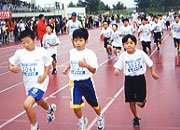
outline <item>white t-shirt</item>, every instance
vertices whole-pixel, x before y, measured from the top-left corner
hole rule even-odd
[[[43,42],[45,45],[46,47],[47,45],[47,51],[50,56],[52,56],[54,54],[58,55],[57,54],[57,46],[54,46],[50,47],[49,44],[54,44],[59,43],[60,45],[60,42],[56,35],[53,33],[49,35],[47,32],[43,37]]]
[[[103,35],[105,39],[106,38],[111,38],[111,35],[113,31],[109,26],[107,29],[104,29],[104,27],[101,31],[101,34],[99,35]]]
[[[112,45],[115,47],[122,47],[122,37],[120,37],[120,32],[118,31],[114,32],[113,30],[111,37],[111,39],[113,39]]]
[[[44,92],[46,92],[49,81],[49,77],[47,76],[44,82],[40,84],[39,82],[38,84],[38,76],[43,75],[45,70],[45,66],[48,66],[52,64],[52,58],[48,55],[46,50],[44,48],[40,47],[34,47],[36,48],[32,51],[28,51],[25,49],[18,49],[13,56],[9,58],[9,62],[13,65],[15,66],[20,65],[23,75],[23,79],[24,85],[26,92],[27,95],[29,90],[34,87],[39,89],[43,91]]]
[[[128,25],[127,27],[123,26],[120,27],[120,33],[123,35],[131,34],[132,35],[134,31],[135,31],[133,27]]]
[[[155,29],[154,31],[156,34],[157,32],[162,32],[162,26],[160,22],[156,23],[154,23],[152,28]],[[157,28],[156,27],[157,27]],[[156,28],[156,29],[155,29]]]
[[[142,33],[140,34],[140,41],[145,41],[145,42],[151,41],[151,28],[149,24],[145,24],[145,25],[140,25],[138,32],[141,32],[142,31]],[[148,33],[149,33],[149,36]],[[149,33],[150,32],[150,33]]]
[[[133,12],[132,17],[132,21],[135,22],[137,21],[138,15],[137,13],[134,14]]]
[[[170,26],[173,34],[173,38],[175,38],[180,39],[180,22],[178,23],[174,23],[170,25],[172,26]]]
[[[73,36],[72,36],[74,31],[77,29],[82,28],[81,22],[77,20],[75,21],[77,22],[73,22],[72,20],[69,20],[66,25],[67,28],[68,26],[69,32],[69,36],[72,40]]]
[[[131,55],[126,52],[128,51],[123,52],[120,56],[118,60],[114,65],[114,68],[116,68],[120,70],[124,69],[124,75],[127,76],[136,76],[145,74],[146,70],[146,63],[150,68],[153,64],[152,60],[148,57],[148,55],[141,50],[136,49],[136,52],[135,53]]]
[[[74,48],[70,50],[70,62],[71,68],[69,74],[70,81],[71,80],[82,80],[90,78],[94,75],[86,68],[79,67],[78,63],[84,59],[87,63],[89,65],[97,70],[98,68],[98,63],[96,55],[92,50],[85,48],[84,50],[80,51],[78,51],[78,50]]]

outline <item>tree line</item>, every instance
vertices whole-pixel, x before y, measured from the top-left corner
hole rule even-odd
[[[79,3],[75,4],[71,1],[68,5],[68,7],[85,7],[87,12],[88,13],[95,14],[99,11],[108,11],[112,9],[115,10],[123,10],[127,8],[123,3],[119,2],[117,4],[113,4],[113,6],[111,9],[109,5],[104,3],[103,1],[99,0],[78,0],[78,2]]]

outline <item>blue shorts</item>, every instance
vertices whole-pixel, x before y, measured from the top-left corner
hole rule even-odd
[[[32,89],[28,90],[28,95],[33,97],[33,99],[34,97],[36,101],[38,101],[42,99],[44,94],[45,93],[41,90],[37,88],[33,88],[35,87],[31,88]]]
[[[70,80],[69,85],[70,83],[71,98],[70,107],[73,108],[80,108],[84,106],[85,106],[83,99],[82,101],[82,96],[84,96],[89,105],[98,110],[99,108],[99,107],[96,95],[94,82],[92,78],[91,78],[84,80],[74,81]]]

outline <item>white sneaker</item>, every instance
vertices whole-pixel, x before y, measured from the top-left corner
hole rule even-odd
[[[55,116],[56,106],[55,104],[51,104],[49,107],[50,110],[49,110],[47,114],[47,118],[48,122],[53,122],[55,120]]]
[[[97,122],[98,130],[103,130],[105,128],[105,124],[104,115],[102,114],[100,119],[97,118]]]
[[[31,130],[40,130],[39,125],[38,127],[38,123],[36,126],[32,126],[31,124]]]
[[[79,121],[79,130],[85,130],[88,123],[88,122],[87,118],[83,118],[83,123]]]

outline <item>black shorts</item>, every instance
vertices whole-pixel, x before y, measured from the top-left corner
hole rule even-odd
[[[125,76],[125,82],[124,86],[125,90],[125,102],[144,102],[144,101],[146,98],[146,83],[145,76],[143,75],[139,75],[141,76]]]
[[[56,54],[54,54],[50,57],[52,57],[54,61],[58,61],[56,59]]]
[[[154,35],[154,41],[155,43],[160,41],[157,39],[161,39],[161,32],[155,32]]]
[[[117,47],[114,46],[112,47],[118,50],[121,50],[121,47]]]
[[[166,26],[170,26],[170,22],[168,21],[166,21]]]
[[[179,46],[180,43],[180,39],[174,38],[173,37],[174,42],[174,46],[176,49],[177,45]]]
[[[141,41],[143,47],[149,47],[147,48],[151,49],[151,41],[145,42],[146,41]]]
[[[111,45],[111,43],[107,41],[111,39],[109,38],[104,38],[104,48],[107,48],[107,45]]]

